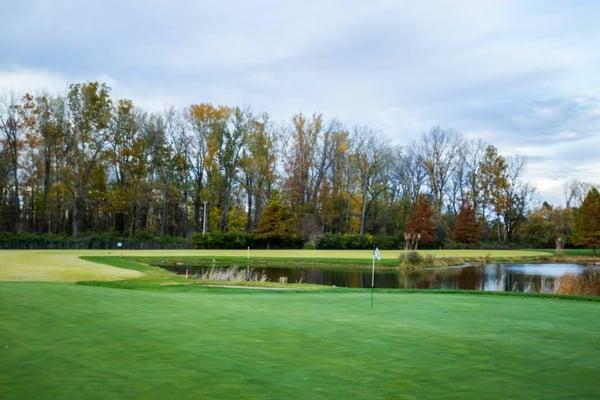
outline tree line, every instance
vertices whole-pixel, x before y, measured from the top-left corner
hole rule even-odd
[[[171,108],[161,112],[147,112],[135,106],[131,100],[111,98],[110,88],[102,82],[72,83],[65,95],[31,95],[4,97],[0,110],[0,231],[16,233],[27,232],[78,236],[91,233],[114,233],[124,237],[149,235],[189,237],[197,232],[246,232],[269,243],[296,237],[308,246],[326,235],[382,235],[400,237],[407,248],[429,245],[530,242],[539,245],[551,245],[558,236],[575,243],[575,212],[585,197],[581,182],[569,188],[566,208],[555,208],[546,203],[540,209],[531,209],[535,189],[524,180],[524,158],[500,154],[496,147],[481,140],[467,140],[455,131],[435,126],[407,146],[393,145],[382,133],[366,127],[349,127],[337,120],[327,120],[320,114],[295,114],[287,125],[273,122],[267,113],[256,113],[249,109],[202,103],[179,110]]]

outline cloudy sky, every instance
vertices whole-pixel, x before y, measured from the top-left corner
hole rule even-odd
[[[200,102],[248,106],[257,111],[268,111],[275,120],[286,121],[296,112],[321,112],[328,118],[337,118],[349,124],[369,125],[381,131],[396,143],[408,143],[433,125],[454,129],[467,137],[481,138],[498,146],[503,153],[526,155],[528,161],[527,178],[537,186],[541,197],[558,204],[563,201],[563,184],[572,178],[600,182],[600,1],[369,1],[365,0],[315,1],[83,1],[69,0],[35,1],[0,2],[0,92],[45,91],[62,94],[70,81],[103,80],[110,84],[116,96],[129,97],[143,107],[154,110]]]

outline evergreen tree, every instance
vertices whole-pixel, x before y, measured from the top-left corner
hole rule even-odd
[[[427,244],[432,242],[434,233],[436,228],[435,220],[433,216],[433,210],[427,198],[422,195],[418,195],[411,214],[406,225],[405,239],[411,248],[417,249],[419,242]]]
[[[457,216],[453,233],[453,237],[455,241],[463,243],[477,243],[480,239],[480,227],[477,221],[475,211],[470,204],[463,204]]]
[[[274,194],[260,219],[259,223],[255,232],[255,237],[258,239],[266,240],[267,244],[267,248],[270,248],[272,242],[285,240],[295,234],[295,225],[293,215],[289,207],[283,203],[277,194]]]
[[[600,194],[596,188],[592,188],[588,193],[577,213],[576,222],[576,242],[579,244],[592,247],[594,256],[596,256],[596,249],[600,241]]]

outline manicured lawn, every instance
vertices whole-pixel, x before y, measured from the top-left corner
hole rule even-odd
[[[163,270],[132,261],[132,257],[151,259],[186,257],[242,257],[246,251],[50,251],[0,251],[0,279],[76,281],[82,279],[98,280],[85,285],[27,282],[0,282],[0,398],[407,398],[594,398],[600,388],[600,302],[522,297],[376,291],[374,310],[369,309],[369,291],[290,286],[291,291],[264,289],[217,289],[194,284]],[[369,260],[370,251],[262,251],[250,254],[257,258],[281,257],[291,259]],[[546,255],[535,251],[493,252],[499,258]],[[397,252],[384,252],[384,257],[397,257]],[[470,250],[461,256],[481,257]],[[433,253],[437,256],[453,254],[448,251]],[[98,281],[128,279],[103,283]]]
[[[597,398],[600,388],[600,303],[538,298],[412,293],[376,293],[374,310],[369,309],[369,291],[279,292],[263,290],[234,290],[193,287],[175,287],[159,290],[130,290],[50,283],[2,282],[0,288],[0,398],[141,398],[232,398],[367,398],[470,398],[474,399],[521,398]]]

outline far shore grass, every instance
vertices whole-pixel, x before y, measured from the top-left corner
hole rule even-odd
[[[361,250],[321,250],[316,253],[310,250],[299,250],[292,254],[282,251],[273,251],[273,253],[265,253],[258,251],[253,255],[241,254],[235,250],[228,254],[218,250],[213,253],[196,255],[158,256],[127,256],[127,258],[151,265],[174,264],[212,266],[218,267],[234,264],[241,266],[262,266],[291,268],[308,266],[317,267],[363,268],[372,266],[372,252]],[[534,263],[553,262],[581,262],[585,263],[598,261],[600,258],[593,258],[591,251],[581,250],[570,250],[560,256],[556,256],[554,250],[421,250],[416,252],[421,260],[417,263],[419,267],[441,267],[461,265],[467,263],[482,263],[505,262],[509,263],[526,262]],[[377,261],[376,265],[380,268],[394,268],[406,266],[405,251],[383,251],[381,260]]]

